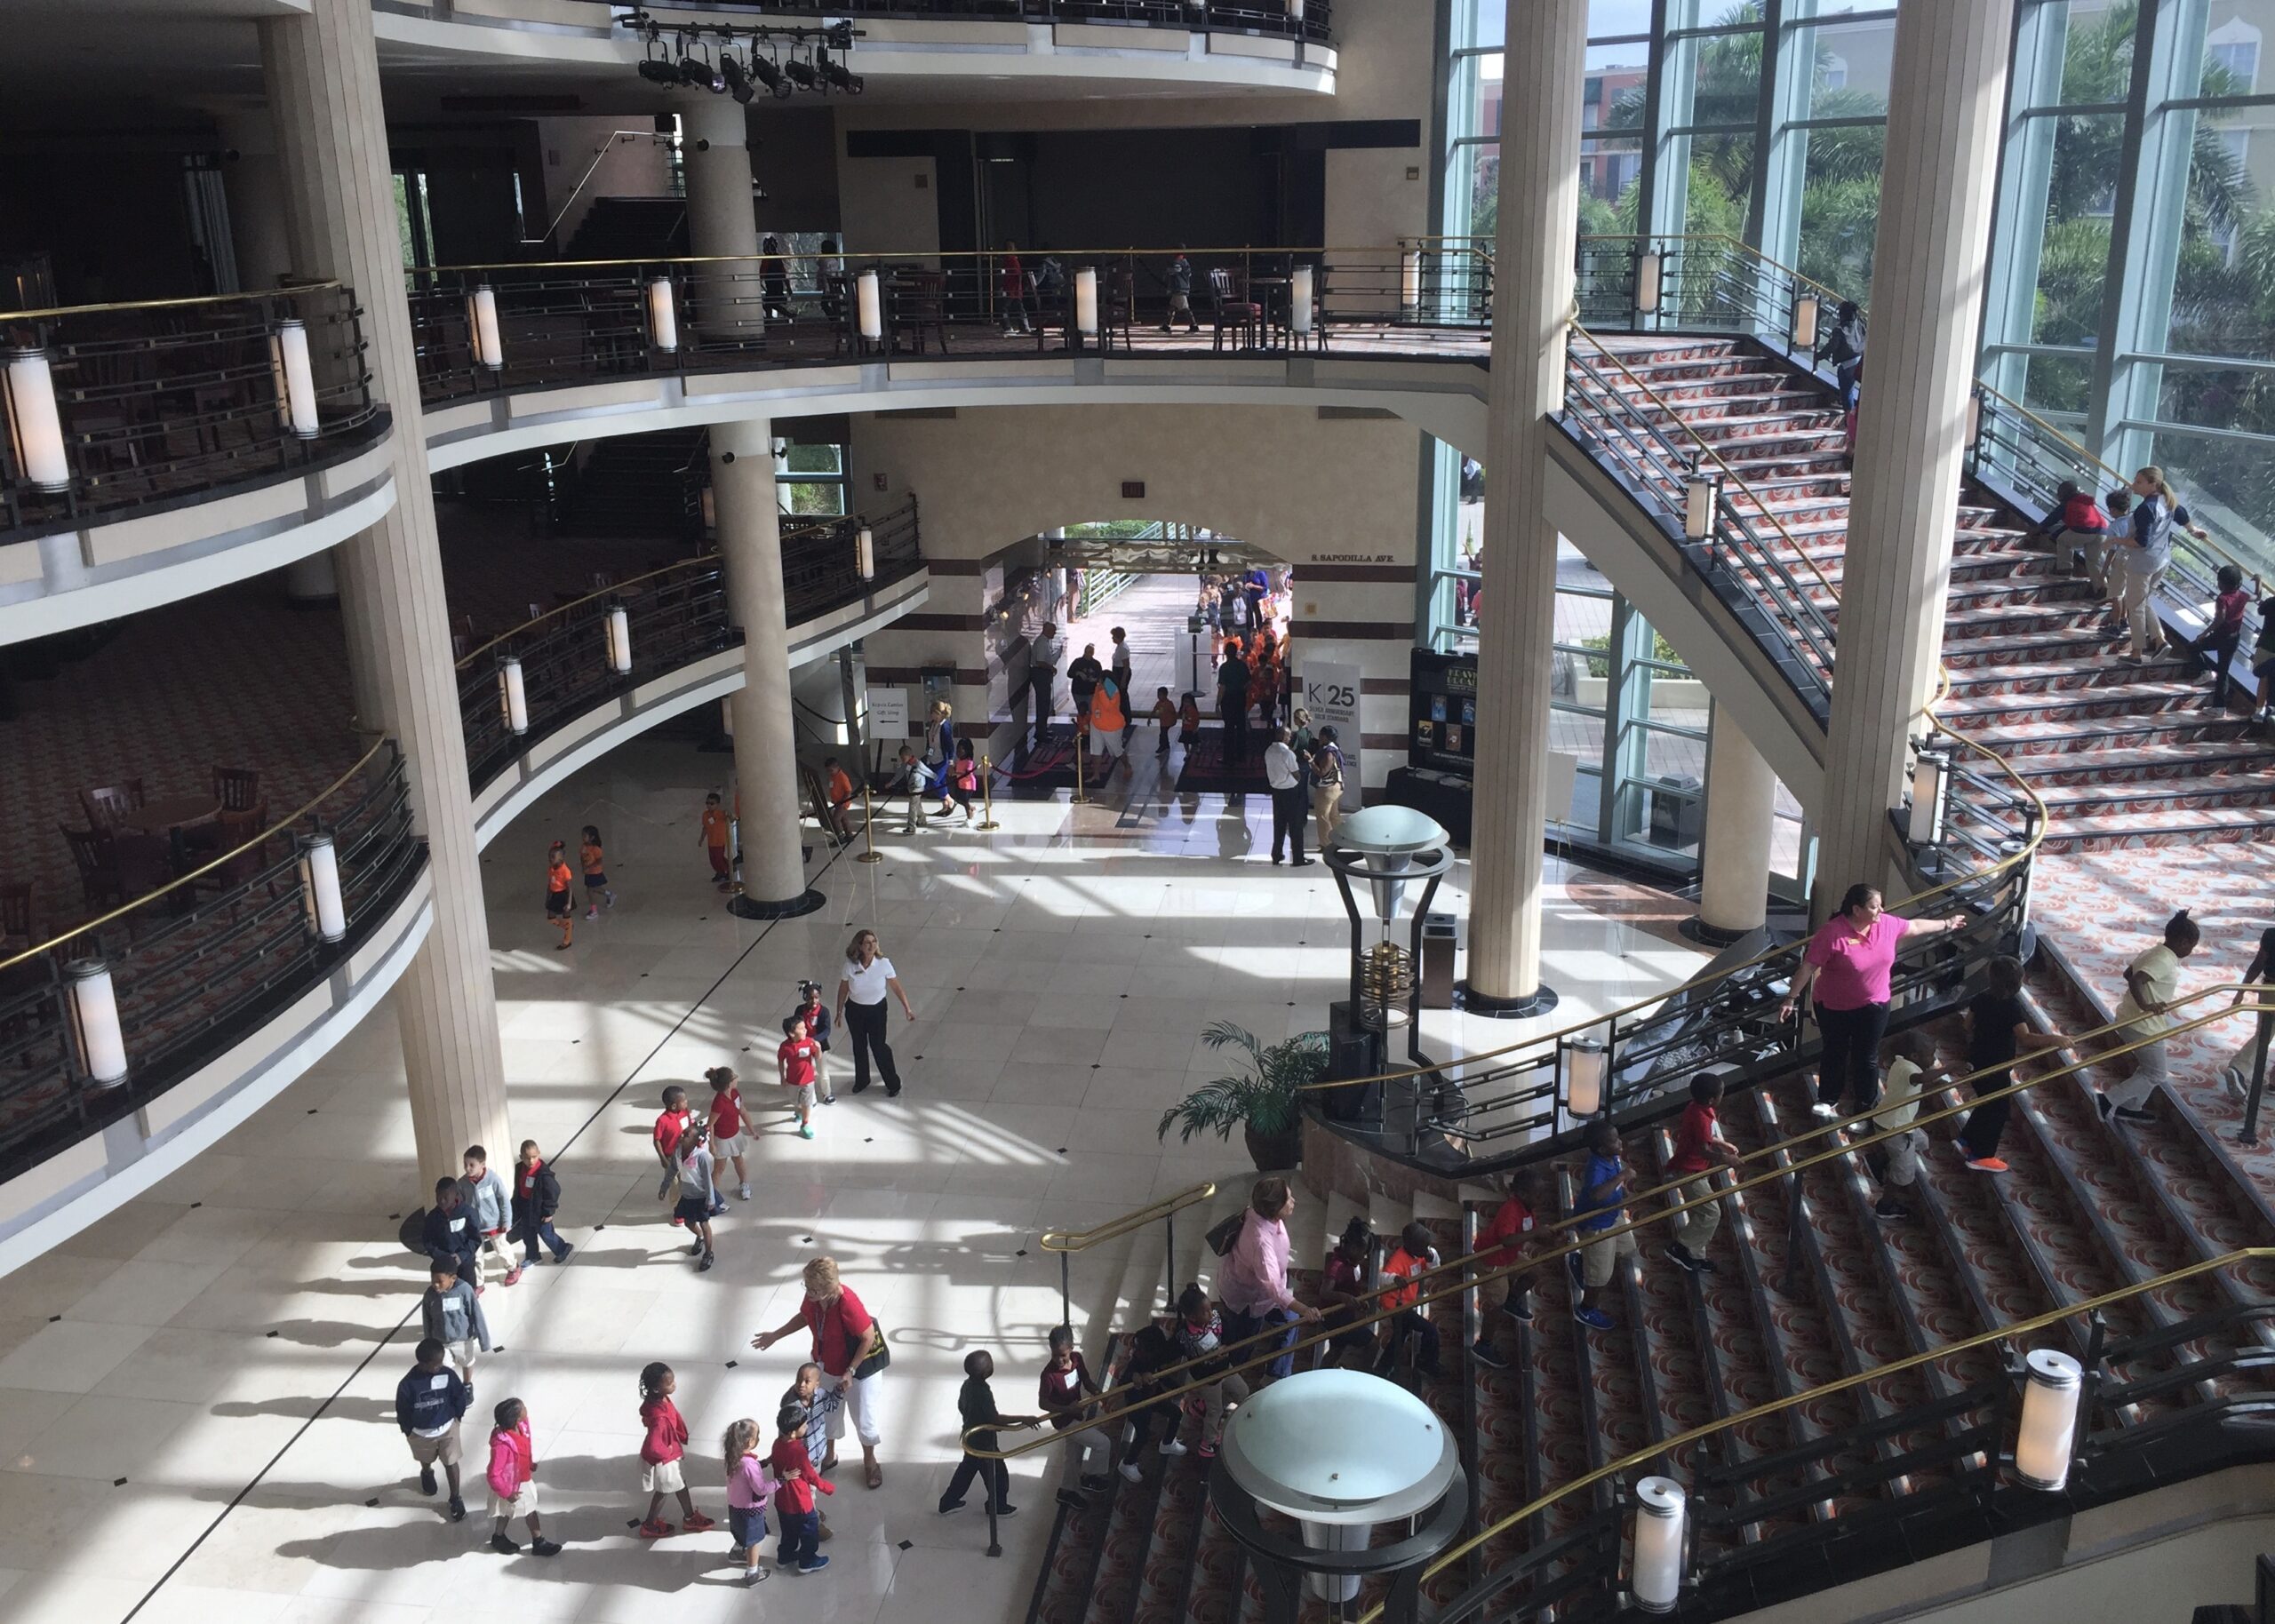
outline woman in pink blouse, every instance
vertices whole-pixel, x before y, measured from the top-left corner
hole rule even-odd
[[[1218,1296],[1225,1309],[1226,1341],[1237,1341],[1273,1326],[1318,1321],[1320,1310],[1297,1302],[1287,1284],[1289,1244],[1285,1221],[1295,1210],[1295,1198],[1287,1179],[1271,1175],[1257,1181],[1240,1234],[1218,1276]],[[1284,1377],[1292,1371],[1293,1353],[1282,1352],[1267,1368],[1270,1378]],[[1253,1348],[1236,1350],[1238,1358],[1245,1360],[1262,1350]],[[1294,1340],[1292,1328],[1281,1339],[1282,1348]]]
[[[1912,919],[1885,912],[1881,891],[1869,884],[1849,887],[1838,911],[1811,936],[1804,951],[1802,965],[1779,1009],[1781,1019],[1790,1016],[1803,994],[1814,988],[1813,1014],[1823,1038],[1816,1115],[1822,1119],[1836,1117],[1844,1088],[1853,1097],[1853,1110],[1866,1111],[1878,1102],[1880,1091],[1877,1056],[1887,1023],[1891,998],[1891,971],[1900,942],[1909,935],[1934,935],[1960,928],[1968,922],[1963,912],[1936,920]]]

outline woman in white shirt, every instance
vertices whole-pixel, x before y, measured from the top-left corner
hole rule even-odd
[[[857,933],[849,948],[835,998],[836,1013],[850,1031],[855,1066],[854,1093],[860,1093],[869,1086],[872,1055],[890,1098],[901,1093],[901,1082],[886,1035],[888,1015],[885,1002],[888,993],[898,1002],[907,1018],[914,1020],[914,1013],[890,959],[882,955],[874,931],[864,929]]]

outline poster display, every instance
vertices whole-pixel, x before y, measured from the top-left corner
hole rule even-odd
[[[1360,711],[1361,673],[1356,665],[1305,660],[1301,668],[1302,697],[1299,702],[1309,712],[1314,732],[1325,726],[1335,727],[1345,763],[1345,788],[1341,804],[1345,810],[1353,809],[1361,800],[1362,772]]]

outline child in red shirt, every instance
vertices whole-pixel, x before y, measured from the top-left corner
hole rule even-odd
[[[676,1149],[681,1134],[692,1116],[684,1088],[677,1085],[667,1086],[662,1092],[662,1112],[657,1117],[651,1138],[664,1173],[656,1195],[659,1201],[666,1199],[677,1182]],[[681,1222],[675,1216],[673,1221],[675,1226]]]
[[[595,918],[603,901],[611,909],[615,899],[605,870],[605,857],[600,832],[595,825],[585,825],[581,831],[580,863],[587,905],[585,917],[588,919]]]
[[[1685,1108],[1676,1131],[1674,1150],[1666,1166],[1670,1175],[1682,1180],[1677,1198],[1684,1202],[1714,1194],[1713,1167],[1735,1164],[1741,1155],[1736,1147],[1720,1134],[1715,1107],[1724,1090],[1720,1076],[1702,1073],[1690,1084],[1691,1103]],[[1720,1205],[1718,1199],[1673,1215],[1668,1256],[1693,1274],[1712,1274],[1717,1266],[1704,1254],[1720,1224]]]
[[[502,1555],[518,1555],[519,1548],[507,1532],[513,1517],[524,1517],[532,1540],[531,1553],[543,1558],[559,1554],[562,1546],[542,1535],[533,1476],[535,1468],[530,1424],[525,1406],[519,1399],[508,1398],[496,1405],[487,1480],[492,1493],[491,1509],[494,1527],[490,1545]]]
[[[796,1109],[800,1136],[810,1141],[814,1137],[810,1118],[815,1098],[815,1085],[820,1048],[810,1037],[802,1012],[787,1016],[783,1024],[786,1038],[777,1051],[782,1086],[798,1090]]]
[[[640,1379],[642,1399],[640,1413],[644,1436],[640,1455],[643,1464],[643,1485],[651,1494],[645,1518],[637,1531],[642,1538],[660,1538],[673,1533],[673,1525],[659,1519],[659,1513],[667,1495],[675,1493],[682,1508],[684,1529],[692,1533],[708,1530],[715,1524],[698,1511],[685,1485],[682,1461],[690,1430],[672,1398],[676,1388],[675,1374],[667,1365],[657,1361],[644,1367]]]
[[[723,890],[730,885],[729,850],[730,826],[728,816],[722,808],[719,794],[714,792],[706,795],[699,823],[699,840],[706,850],[716,887]]]
[[[556,945],[556,951],[565,951],[571,946],[574,923],[571,894],[571,872],[565,861],[565,845],[557,840],[552,843],[548,852],[546,904],[547,918],[562,932],[562,939]]]
[[[769,1459],[778,1486],[774,1500],[781,1532],[776,1562],[782,1567],[794,1566],[803,1575],[826,1568],[829,1558],[818,1553],[818,1523],[815,1493],[834,1494],[834,1486],[818,1475],[802,1437],[807,1424],[807,1413],[800,1405],[783,1405],[777,1417],[778,1435]]]
[[[1506,1195],[1476,1237],[1471,1257],[1479,1270],[1505,1270],[1523,1262],[1530,1253],[1529,1238],[1537,1228],[1532,1199],[1537,1191],[1529,1177],[1513,1178]],[[1521,1324],[1529,1325],[1533,1318],[1530,1280],[1527,1274],[1508,1275],[1501,1310]],[[1497,1369],[1507,1368],[1507,1361],[1493,1345],[1490,1331],[1481,1323],[1480,1335],[1470,1351],[1480,1363]]]
[[[1373,1238],[1365,1218],[1353,1216],[1326,1258],[1320,1294],[1322,1328],[1333,1332],[1320,1356],[1322,1368],[1331,1363],[1363,1369],[1374,1341],[1371,1327],[1357,1326],[1354,1322],[1373,1311],[1368,1293],[1367,1263]]]
[[[1400,1245],[1384,1262],[1383,1278],[1399,1283],[1381,1295],[1380,1307],[1394,1311],[1386,1322],[1382,1369],[1385,1373],[1395,1366],[1404,1341],[1410,1335],[1419,1339],[1416,1369],[1427,1379],[1440,1375],[1440,1333],[1423,1307],[1417,1306],[1423,1285],[1420,1277],[1441,1265],[1431,1230],[1419,1221],[1408,1223],[1401,1232]]]
[[[705,1078],[714,1089],[708,1117],[713,1156],[730,1159],[739,1182],[738,1198],[746,1201],[752,1198],[745,1159],[747,1144],[747,1122],[737,1084],[738,1079],[731,1068],[722,1066],[708,1070]]]
[[[2235,565],[2224,565],[2217,570],[2217,592],[2212,604],[2213,613],[2203,635],[2187,645],[2198,658],[2209,658],[2215,680],[2213,692],[2204,703],[2210,708],[2226,709],[2231,676],[2230,668],[2241,642],[2245,618],[2252,600],[2244,589],[2240,569]]]

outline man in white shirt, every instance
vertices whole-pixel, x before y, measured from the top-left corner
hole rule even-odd
[[[1065,650],[1054,623],[1045,621],[1029,648],[1028,673],[1035,743],[1040,744],[1046,734],[1053,710],[1052,687]]]
[[[2136,956],[2126,968],[2127,991],[2115,1009],[2114,1020],[2131,1024],[2122,1039],[2128,1043],[2159,1036],[2178,1019],[2167,1012],[2180,992],[2181,960],[2193,952],[2200,941],[2200,930],[2184,909],[2167,919],[2160,943]],[[2168,1079],[2165,1045],[2158,1040],[2134,1051],[2129,1056],[2134,1069],[2127,1081],[2101,1094],[2097,1104],[2103,1120],[2138,1122],[2155,1120],[2146,1103],[2156,1087]]]
[[[1273,803],[1273,838],[1271,860],[1275,866],[1281,863],[1283,847],[1291,846],[1294,866],[1307,866],[1311,860],[1304,855],[1303,832],[1306,809],[1300,766],[1290,743],[1287,728],[1275,728],[1273,740],[1264,752],[1264,764]]]

